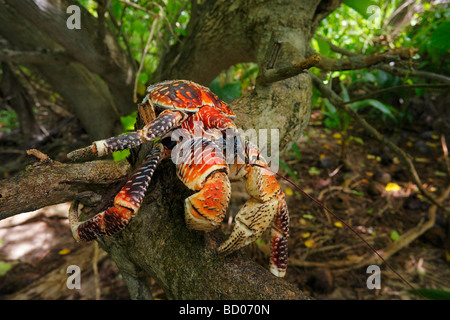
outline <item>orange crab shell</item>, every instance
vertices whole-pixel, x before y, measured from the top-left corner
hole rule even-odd
[[[207,88],[199,85],[190,81],[180,80],[171,80],[154,85],[147,88],[147,95],[143,102],[150,100],[156,106],[165,109],[177,109],[189,112],[197,112],[202,106],[210,106],[220,111],[227,116],[233,118],[235,117],[234,112],[214,94]]]

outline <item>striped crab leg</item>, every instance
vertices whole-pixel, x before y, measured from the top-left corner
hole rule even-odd
[[[154,172],[157,166],[166,154],[163,146],[159,142],[149,154],[144,162],[124,186],[114,199],[114,205],[106,210],[85,221],[79,222],[79,213],[81,209],[80,205],[76,200],[72,205],[69,212],[69,223],[74,238],[78,241],[88,241],[96,239],[99,236],[111,236],[126,227],[132,217],[136,215],[143,200],[144,196]]]
[[[143,129],[124,134],[119,136],[97,141],[90,146],[70,152],[67,156],[72,161],[95,156],[99,157],[117,151],[127,149],[131,149],[145,142],[154,140],[157,138],[162,136],[177,127],[188,118],[188,115],[184,112],[177,110],[164,110],[157,118],[146,125],[145,125]]]

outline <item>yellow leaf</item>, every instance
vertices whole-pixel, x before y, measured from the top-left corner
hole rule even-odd
[[[324,154],[320,154],[320,159],[322,159],[326,157]]]
[[[400,191],[401,189],[401,188],[398,184],[394,183],[390,182],[392,183],[388,183],[385,187],[385,189],[387,192],[391,192]]]
[[[301,217],[299,221],[301,225],[306,225],[307,223],[308,222],[304,219],[302,218]]]
[[[316,247],[317,245],[313,239],[309,239],[305,241],[304,244],[307,248],[309,248]]]
[[[72,251],[69,249],[63,249],[59,251],[58,254],[61,255],[66,255],[70,253]]]
[[[147,93],[146,92],[147,87],[145,85],[139,84],[137,89],[137,93],[142,96],[143,96]]]
[[[310,232],[305,232],[301,234],[302,238],[306,238],[305,239],[309,237],[310,237],[311,233],[310,235]]]
[[[412,147],[413,145],[414,144],[410,141],[406,142],[406,144],[407,147]]]
[[[361,260],[361,256],[353,254],[349,254],[348,256],[347,254],[347,258],[348,260],[356,262]]]
[[[335,221],[334,226],[338,228],[342,228],[343,226],[341,222],[336,222]]]
[[[285,190],[285,194],[288,196],[292,196],[293,194],[293,190],[290,188],[286,188]]]
[[[373,176],[373,172],[366,171],[365,174],[370,177]]]
[[[368,153],[366,157],[368,158],[366,159],[372,160],[370,159],[375,159],[375,155],[369,154]]]
[[[342,135],[339,133],[334,133],[333,136],[333,138],[338,139],[342,138]]]

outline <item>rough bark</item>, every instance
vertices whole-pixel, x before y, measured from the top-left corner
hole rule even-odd
[[[170,160],[163,162],[155,174],[146,198],[138,214],[123,231],[110,238],[104,238],[97,240],[114,260],[124,276],[133,298],[152,298],[147,286],[148,276],[154,277],[169,296],[174,299],[307,299],[297,288],[283,280],[275,277],[265,269],[240,253],[236,253],[227,257],[219,255],[215,250],[223,239],[223,234],[219,231],[208,234],[187,229],[184,220],[184,200],[190,193],[176,177],[173,165]],[[109,201],[117,189],[109,184],[116,182],[120,186],[127,176],[126,170],[129,166],[125,163],[116,163],[109,161],[96,161],[79,164],[64,164],[47,160],[14,177],[0,181],[0,220],[18,213],[32,210],[76,198],[89,202],[94,194],[109,194]],[[97,212],[104,208],[96,208]],[[23,194],[27,195],[25,200]]]
[[[216,0],[206,1],[194,9],[188,28],[188,34],[184,40],[166,54],[160,66],[160,71],[158,75],[161,80],[175,78],[190,79],[206,85],[221,71],[237,63],[244,62],[256,62],[260,68],[260,73],[266,66],[267,55],[273,50],[274,40],[282,45],[273,67],[279,69],[303,61],[306,57],[310,41],[320,21],[337,7],[342,1],[267,1],[255,0],[239,1]],[[236,120],[238,127],[245,129],[279,129],[280,149],[285,150],[292,141],[299,137],[309,118],[311,104],[312,86],[308,75],[302,74],[282,81],[275,82],[268,86],[257,85],[255,89],[232,103],[233,108],[239,116]]]
[[[66,27],[66,20],[69,16],[66,12],[66,8],[72,3],[68,1],[34,1],[16,0],[10,1],[0,0],[0,35],[7,40],[11,50],[29,52],[54,52],[57,57],[63,54],[65,58],[58,61],[50,58],[47,64],[40,60],[22,64],[41,75],[50,83],[54,90],[62,96],[69,109],[77,116],[92,139],[98,139],[117,134],[120,127],[119,116],[131,113],[135,108],[132,98],[132,85],[134,77],[132,71],[131,65],[127,62],[125,53],[121,51],[114,38],[108,33],[103,40],[94,39],[97,33],[95,20],[86,10],[82,9],[82,30],[71,30]],[[2,59],[8,60],[9,56],[1,55]]]
[[[184,220],[183,201],[190,193],[176,177],[173,164],[169,161],[164,161],[156,172],[139,213],[130,223],[126,229],[114,237],[99,240],[102,246],[112,257],[123,274],[133,298],[148,298],[149,293],[145,279],[149,275],[155,278],[172,299],[305,299],[304,294],[287,282],[271,275],[267,269],[256,264],[239,252],[226,257],[218,255],[214,250],[224,237],[219,231],[207,234],[187,229]],[[263,68],[275,40],[283,45],[274,63],[274,69],[286,67],[304,60],[310,40],[320,20],[336,8],[340,1],[272,1],[250,0],[240,2],[221,0],[210,0],[194,7],[187,35],[183,42],[169,51],[161,64],[159,80],[179,78],[188,79],[207,84],[222,70],[236,63],[253,61]],[[238,116],[236,121],[239,127],[246,129],[279,129],[282,149],[297,138],[307,123],[310,114],[312,88],[310,78],[306,73],[267,85],[260,84],[250,93],[243,96],[231,104]],[[12,13],[20,22],[21,14],[34,14],[29,6],[23,9],[9,1],[8,10],[0,9],[0,18],[11,18]],[[50,39],[38,34],[38,38],[44,42],[53,41],[49,46],[54,51],[67,50],[67,42],[57,36]],[[50,79],[63,72],[60,65],[52,65],[38,70]],[[83,75],[93,70],[89,60],[77,59],[82,63],[71,63],[63,68],[83,68]],[[93,82],[85,82],[83,89],[100,90]],[[6,198],[0,198],[0,212],[13,212],[5,208]],[[14,45],[27,47],[33,40],[23,39]],[[81,197],[72,193],[66,196],[59,195],[64,200]],[[56,202],[45,200],[39,206],[52,204]],[[52,193],[45,190],[45,198],[51,198]],[[25,192],[30,195],[33,190],[30,185]],[[32,179],[24,172],[22,179]],[[42,28],[46,33],[51,31],[48,26]],[[16,32],[9,28],[10,33]]]
[[[77,198],[88,198],[97,196],[97,201],[101,194],[108,194],[107,190],[114,190],[113,183],[121,182],[126,178],[129,167],[126,162],[98,161],[93,161],[81,164],[65,164],[57,162],[49,162],[46,164],[41,164],[29,166],[26,170],[19,173],[8,179],[0,180],[0,220],[24,212],[33,211],[43,207],[70,201]]]

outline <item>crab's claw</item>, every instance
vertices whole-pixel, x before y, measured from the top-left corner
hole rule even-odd
[[[284,195],[274,175],[266,175],[266,169],[250,165],[246,184],[247,192],[252,196],[240,210],[236,216],[234,227],[229,237],[218,249],[221,253],[228,254],[240,248],[249,244],[259,238],[270,225],[272,229],[272,252],[270,262],[270,270],[275,276],[282,277],[285,275],[287,264],[287,240],[289,232],[288,229],[288,213]]]

